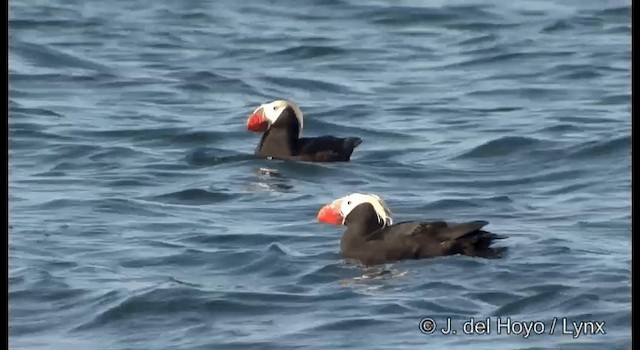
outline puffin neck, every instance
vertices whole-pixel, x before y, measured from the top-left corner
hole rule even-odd
[[[380,229],[385,225],[380,221],[372,205],[368,203],[363,203],[354,208],[347,216],[344,223],[347,227],[349,231],[362,236],[366,236]]]
[[[300,130],[298,121],[293,110],[288,106],[282,113],[282,115],[264,132],[259,146],[259,150],[265,153],[269,154],[285,156],[291,156],[298,153],[298,142]]]

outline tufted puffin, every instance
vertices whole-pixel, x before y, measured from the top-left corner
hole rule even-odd
[[[323,206],[318,213],[317,220],[323,223],[347,226],[342,237],[340,247],[343,258],[357,261],[366,266],[382,264],[402,260],[428,258],[458,254],[486,258],[500,258],[506,248],[494,248],[490,247],[494,240],[506,238],[481,229],[489,223],[485,221],[475,221],[460,223],[455,223],[440,221],[424,222],[420,221],[392,223],[391,212],[386,204],[379,196],[372,194],[353,193]]]
[[[295,103],[285,100],[278,100],[260,105],[247,120],[247,130],[254,132],[264,132],[261,140],[255,152],[256,156],[273,158],[317,162],[349,161],[352,153],[362,140],[356,137],[340,138],[329,136],[306,138],[300,137],[303,127],[303,114],[301,110]]]

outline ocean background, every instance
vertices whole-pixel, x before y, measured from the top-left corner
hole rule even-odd
[[[9,8],[9,342],[12,349],[631,349],[631,0],[534,0],[514,2],[499,0],[361,0],[181,1],[11,0]],[[338,244],[344,228],[316,223],[316,213],[323,204],[353,192],[373,192],[388,200],[397,221],[418,219],[489,220],[488,230],[510,236],[499,244],[510,248],[507,256],[497,261],[458,256],[403,262],[367,269],[341,259]],[[348,163],[317,164],[262,160],[252,156],[260,136],[246,131],[246,118],[259,104],[283,98],[298,102],[305,114],[305,135],[359,136],[364,140]],[[418,322],[427,316],[442,326],[449,318],[458,330],[466,320],[506,317],[519,322],[559,322],[554,335],[498,334],[494,327],[489,335],[422,334]],[[561,334],[561,321],[605,321],[605,334],[577,337]]]

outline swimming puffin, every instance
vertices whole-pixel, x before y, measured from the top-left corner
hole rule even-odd
[[[340,247],[343,258],[357,261],[366,266],[377,265],[401,260],[430,258],[458,254],[486,258],[499,258],[507,248],[494,248],[490,247],[494,240],[507,238],[482,230],[488,221],[475,221],[460,223],[454,223],[442,221],[425,222],[419,221],[392,223],[391,212],[384,200],[374,194],[352,193],[323,206],[317,214],[317,220],[323,223],[347,226],[342,237]]]
[[[303,127],[303,114],[300,108],[292,101],[284,100],[278,100],[260,105],[247,120],[247,131],[264,133],[255,152],[257,156],[262,157],[317,162],[326,162],[349,161],[352,153],[362,140],[356,137],[340,138],[329,136],[306,138],[300,137]]]

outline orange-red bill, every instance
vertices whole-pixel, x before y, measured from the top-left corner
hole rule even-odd
[[[318,221],[323,223],[335,225],[342,225],[343,221],[343,218],[338,208],[333,205],[334,204],[328,204],[322,207],[318,213],[317,218]]]
[[[255,132],[262,132],[267,130],[269,123],[264,114],[262,108],[260,108],[253,113],[247,120],[247,130]]]

